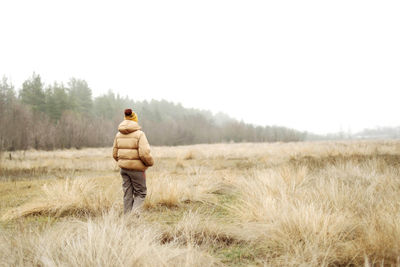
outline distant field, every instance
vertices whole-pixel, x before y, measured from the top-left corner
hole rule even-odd
[[[111,148],[53,151],[3,152],[0,164],[0,266],[208,266],[233,265],[240,266],[257,265],[266,266],[296,265],[311,266],[360,265],[400,265],[400,141],[349,141],[345,142],[324,142],[198,145],[175,147],[153,147],[155,166],[147,171],[148,195],[145,204],[145,210],[140,218],[122,215],[122,190],[119,169],[111,157]]]

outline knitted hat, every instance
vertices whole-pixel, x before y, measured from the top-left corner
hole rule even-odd
[[[138,122],[138,118],[135,112],[132,111],[132,109],[125,109],[124,113],[125,115],[125,120],[131,120],[137,122]]]

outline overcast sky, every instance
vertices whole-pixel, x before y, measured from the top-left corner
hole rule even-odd
[[[163,99],[181,103],[185,106],[224,112],[235,118],[261,125],[280,125],[320,133],[332,132],[341,130],[354,132],[366,127],[385,126],[400,126],[400,1],[322,1],[277,0],[273,1],[234,0],[168,1],[82,1],[0,0],[0,74],[9,77],[17,88],[35,71],[48,83],[55,81],[66,81],[71,77],[86,79],[95,96],[105,93],[110,89],[136,100]]]

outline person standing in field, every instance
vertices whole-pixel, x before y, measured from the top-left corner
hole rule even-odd
[[[113,158],[117,161],[123,181],[123,189],[124,195],[123,199],[124,203],[124,213],[135,212],[140,212],[147,193],[146,182],[146,177],[145,173],[146,169],[154,164],[153,158],[150,152],[150,146],[145,134],[141,129],[138,123],[138,116],[130,109],[125,109],[124,114],[125,114],[124,121],[121,122],[118,127],[118,132],[115,137],[113,147]]]

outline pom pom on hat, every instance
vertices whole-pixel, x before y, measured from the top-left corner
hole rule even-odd
[[[132,111],[132,109],[125,109],[124,112],[125,116],[125,120],[131,120],[137,122],[138,122],[138,118],[135,112]]]
[[[126,116],[130,116],[132,113],[132,109],[125,109],[124,113],[125,115]]]

